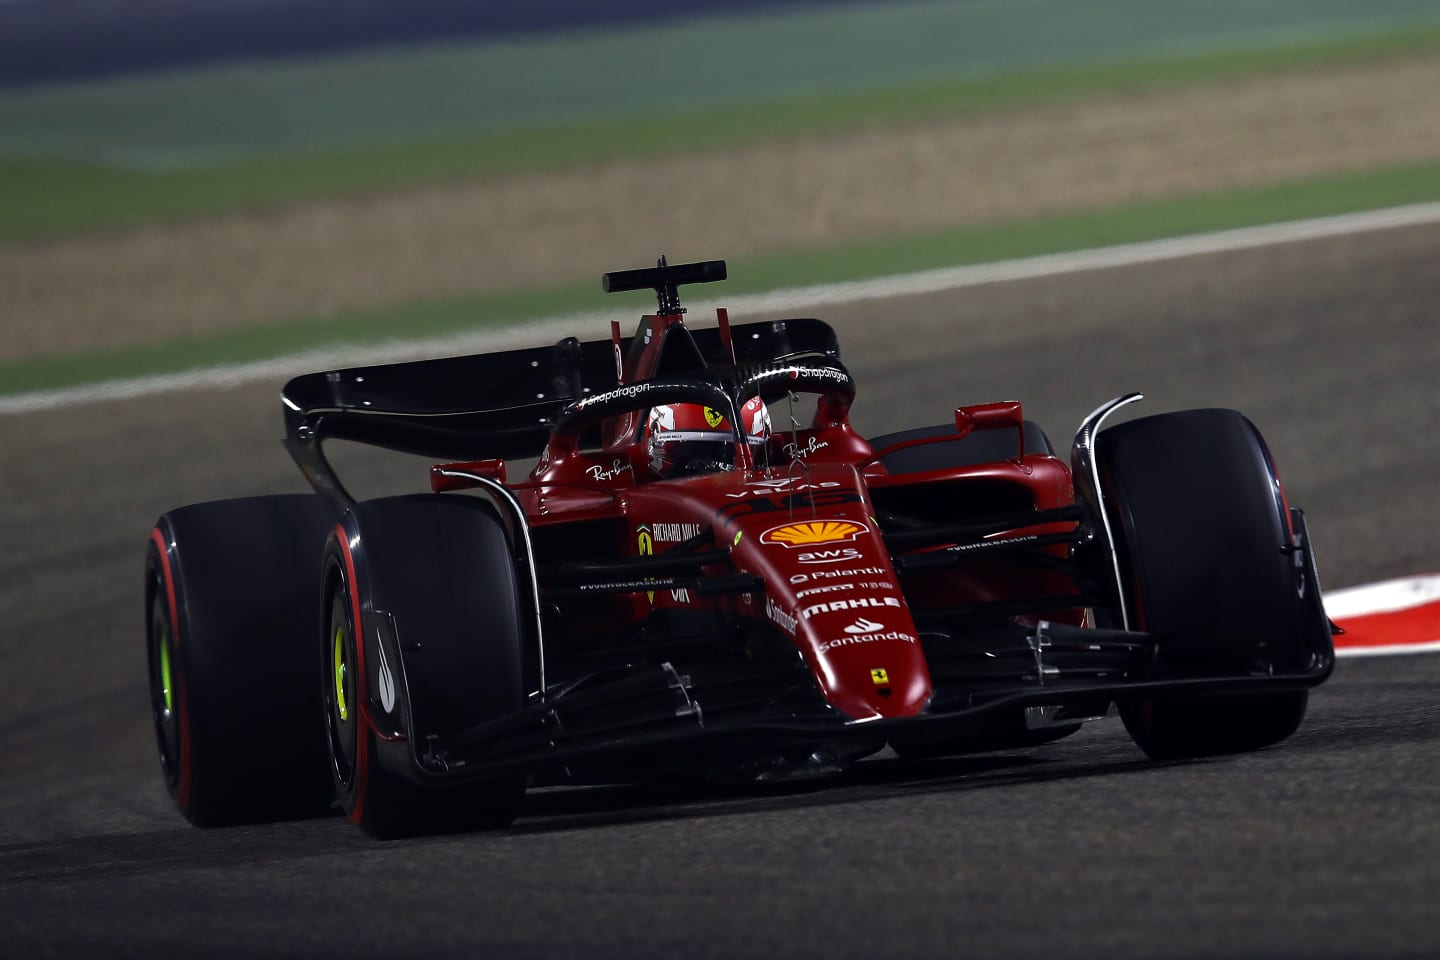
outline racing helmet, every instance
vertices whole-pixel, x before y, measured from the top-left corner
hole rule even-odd
[[[721,411],[699,404],[680,403],[651,407],[648,419],[648,447],[651,468],[661,478],[692,476],[732,469],[735,463],[734,434],[729,420]],[[751,446],[762,445],[768,441],[771,429],[768,409],[757,395],[739,408],[743,429]]]

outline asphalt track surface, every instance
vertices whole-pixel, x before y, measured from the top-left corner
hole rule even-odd
[[[341,818],[204,832],[186,826],[165,798],[150,744],[142,652],[141,551],[155,515],[185,501],[301,488],[279,445],[278,383],[0,418],[0,614],[0,771],[0,955],[675,957],[779,956],[1440,957],[1433,893],[1440,887],[1440,655],[1347,660],[1313,697],[1309,720],[1287,744],[1249,756],[1164,766],[1147,763],[1114,720],[1044,749],[907,765],[881,758],[824,784],[743,792],[604,788],[534,792],[512,831],[374,844]],[[1063,445],[1081,416],[1108,396],[1133,388],[1149,391],[1148,412],[1205,404],[1243,408],[1269,437],[1293,502],[1308,509],[1329,587],[1438,568],[1434,498],[1440,474],[1440,330],[1440,227],[1421,227],[829,309],[863,389],[855,421],[869,432],[943,421],[955,403],[1018,397]]]

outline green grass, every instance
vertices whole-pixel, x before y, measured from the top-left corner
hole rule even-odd
[[[728,295],[1051,253],[1405,204],[1440,200],[1440,162],[1223,193],[1154,201],[1125,207],[931,233],[925,235],[733,261],[723,293]],[[0,363],[0,395],[283,356],[301,350],[402,338],[409,339],[523,323],[540,317],[633,304],[638,316],[650,303],[642,293],[605,298],[596,282],[542,290],[429,302],[323,319],[308,319],[150,346],[139,345],[98,352],[50,356]]]
[[[512,133],[489,138],[464,138],[270,157],[233,165],[155,172],[0,156],[0,243],[33,242],[93,231],[262,210],[321,199],[358,195],[422,184],[599,163],[612,160],[712,151],[772,140],[822,136],[860,128],[910,123],[1004,109],[1063,103],[1096,96],[1198,84],[1258,74],[1312,69],[1440,52],[1440,29],[1431,28],[1342,40],[1300,43],[1276,48],[1035,70],[849,94],[785,99],[662,117],[634,118]]]

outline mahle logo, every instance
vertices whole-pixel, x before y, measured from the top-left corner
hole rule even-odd
[[[761,543],[782,545],[788,548],[797,548],[820,544],[853,541],[862,533],[869,532],[864,524],[852,521],[813,521],[786,524],[772,528],[761,534]]]
[[[893,597],[876,598],[869,597],[837,600],[826,603],[821,603],[809,605],[801,609],[800,614],[801,618],[807,620],[814,616],[827,613],[870,608],[899,608],[903,606],[899,598]]]

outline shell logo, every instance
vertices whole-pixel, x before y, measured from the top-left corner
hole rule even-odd
[[[814,521],[787,524],[772,528],[761,534],[760,541],[767,544],[778,544],[791,548],[830,543],[854,541],[860,534],[868,532],[868,527],[861,523],[849,521]]]

